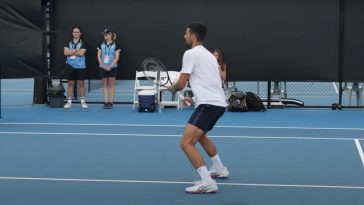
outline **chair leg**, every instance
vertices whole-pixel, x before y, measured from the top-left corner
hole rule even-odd
[[[360,102],[360,91],[358,90],[356,90],[356,105],[359,106]]]
[[[133,111],[135,108],[135,92],[137,91],[134,90],[133,103]]]
[[[352,94],[352,89],[350,88],[348,88],[349,100],[349,106],[351,106]]]
[[[360,106],[362,106],[363,105],[362,100],[362,92],[363,88],[360,88],[358,92],[358,97],[359,95],[358,99],[359,97],[358,101],[359,99],[358,104]]]

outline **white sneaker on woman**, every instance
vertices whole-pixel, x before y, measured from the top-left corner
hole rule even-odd
[[[81,102],[81,108],[86,109],[88,108],[88,104],[87,106],[86,102]]]
[[[65,109],[68,109],[72,107],[72,103],[71,102],[67,102],[64,106]]]

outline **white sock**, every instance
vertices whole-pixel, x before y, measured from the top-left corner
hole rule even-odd
[[[85,103],[85,97],[81,97],[80,100],[81,98],[81,103]]]
[[[68,99],[67,102],[68,103],[72,104],[70,103],[72,103],[72,99]]]
[[[199,168],[198,167],[197,172],[198,172],[200,176],[202,181],[212,181],[212,179],[206,167],[207,166],[203,166]]]
[[[217,169],[221,168],[221,170],[224,166],[221,161],[218,154],[217,154],[213,157],[211,157],[212,162],[214,167],[219,168]]]

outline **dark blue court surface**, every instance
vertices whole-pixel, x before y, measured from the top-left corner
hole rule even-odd
[[[293,204],[302,205],[343,205],[364,205],[364,155],[362,150],[364,137],[364,116],[361,110],[334,111],[327,109],[275,109],[262,113],[226,113],[209,135],[217,145],[221,157],[231,173],[231,178],[224,180],[218,180],[220,190],[217,194],[197,195],[184,194],[184,188],[191,185],[193,180],[198,180],[198,176],[179,147],[179,140],[185,124],[192,112],[192,109],[178,111],[174,109],[165,109],[163,113],[139,113],[133,110],[131,105],[116,105],[114,110],[103,110],[101,105],[91,104],[89,109],[83,111],[77,103],[69,110],[29,105],[7,105],[3,105],[3,117],[0,121],[0,205],[56,205],[75,204],[100,205],[141,204],[176,205],[184,204],[271,205]],[[207,165],[212,164],[204,153]]]

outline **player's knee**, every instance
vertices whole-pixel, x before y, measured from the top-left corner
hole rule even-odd
[[[194,144],[189,140],[187,139],[181,139],[180,144],[181,149],[185,150],[186,149],[190,146]]]
[[[183,150],[185,150],[188,145],[189,144],[185,142],[187,141],[181,140],[180,143],[180,148]]]

